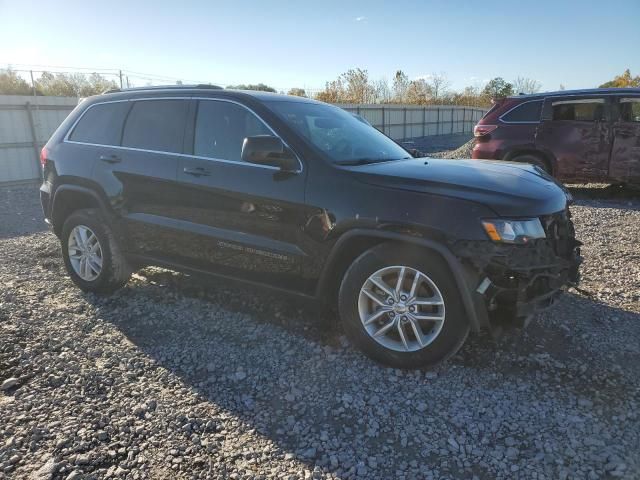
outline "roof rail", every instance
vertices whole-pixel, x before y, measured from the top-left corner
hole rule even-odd
[[[224,88],[219,86],[210,84],[196,84],[192,85],[166,85],[148,86],[142,87],[120,88],[115,88],[106,90],[101,94],[119,93],[117,92],[136,91],[159,90],[182,89],[210,89],[219,90]]]

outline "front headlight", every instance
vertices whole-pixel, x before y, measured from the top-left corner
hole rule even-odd
[[[488,235],[493,241],[497,242],[517,244],[525,244],[534,239],[545,238],[546,234],[539,219],[534,217],[533,219],[516,220],[500,219],[486,219],[482,221],[484,229]]]

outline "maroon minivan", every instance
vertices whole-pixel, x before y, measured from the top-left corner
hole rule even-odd
[[[551,92],[510,97],[496,102],[475,127],[474,132],[476,141],[471,158],[515,161],[536,164],[563,182],[581,182],[592,181],[640,184],[640,88],[614,88]]]

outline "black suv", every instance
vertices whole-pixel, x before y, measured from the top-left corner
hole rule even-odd
[[[241,92],[201,86],[114,91],[84,100],[62,124],[41,152],[45,178],[40,190],[45,216],[61,242],[64,260],[71,279],[83,290],[108,293],[124,285],[133,270],[149,264],[185,271],[204,272],[263,285],[323,301],[337,308],[348,336],[369,356],[388,365],[408,368],[432,364],[450,356],[462,345],[470,330],[525,324],[537,308],[549,305],[563,286],[577,281],[580,256],[568,207],[570,195],[542,170],[534,166],[499,162],[412,158],[407,151],[380,132],[337,107],[308,99],[258,92]]]

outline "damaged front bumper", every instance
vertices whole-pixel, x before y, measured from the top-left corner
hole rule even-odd
[[[489,241],[458,241],[451,247],[454,253],[466,267],[469,284],[474,290],[476,309],[482,322],[493,330],[511,326],[522,327],[527,325],[535,313],[552,305],[565,287],[578,285],[579,281],[579,269],[582,259],[580,252],[580,242],[576,240],[572,223],[565,213],[544,220],[548,238],[535,240],[525,245],[515,245],[496,243]]]

